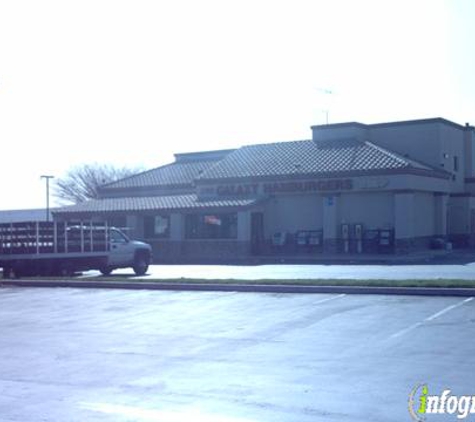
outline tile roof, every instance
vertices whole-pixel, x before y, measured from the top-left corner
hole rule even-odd
[[[348,139],[319,144],[311,140],[283,142],[245,146],[236,150],[217,163],[199,176],[199,180],[229,179],[234,178],[282,176],[320,174],[340,172],[406,169],[410,168],[429,171],[440,171],[375,145],[370,142],[365,142],[354,139]]]
[[[147,187],[162,187],[171,186],[175,187],[184,186],[192,186],[194,179],[198,177],[201,173],[210,168],[217,160],[202,161],[177,162],[166,165],[132,176],[102,186],[99,191],[104,192],[116,189],[140,188]]]
[[[359,141],[355,139],[339,140],[318,143],[311,140],[283,142],[245,146],[235,150],[210,151],[199,153],[177,154],[175,162],[102,186],[99,193],[104,197],[111,196],[136,196],[193,192],[195,180],[201,181],[221,179],[302,176],[317,175],[322,177],[326,174],[346,172],[375,171],[414,169],[445,174],[441,169],[437,169],[408,158],[367,141]]]
[[[54,211],[54,215],[61,215],[81,213],[133,212],[153,210],[176,210],[191,209],[198,210],[204,208],[221,208],[244,207],[252,205],[258,200],[254,199],[222,199],[198,200],[197,194],[187,194],[185,195],[155,196],[151,197],[128,197],[97,199],[70,206],[59,208]]]

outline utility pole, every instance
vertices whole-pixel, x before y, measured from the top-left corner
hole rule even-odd
[[[46,219],[47,223],[49,221],[49,217],[50,211],[49,212],[50,207],[49,200],[50,195],[49,194],[49,183],[50,179],[54,178],[54,176],[48,175],[43,175],[42,174],[41,179],[46,179]]]

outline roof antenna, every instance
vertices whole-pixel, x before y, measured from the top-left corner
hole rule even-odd
[[[321,110],[322,111],[325,113],[325,117],[326,125],[330,124],[329,123],[329,104],[330,103],[326,102],[326,108]],[[333,93],[333,91],[327,88],[316,88],[319,93],[326,95],[332,95]]]

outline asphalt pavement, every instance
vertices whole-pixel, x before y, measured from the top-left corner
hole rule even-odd
[[[454,394],[475,395],[473,376],[475,372],[475,302],[474,298],[324,294],[320,295],[204,292],[180,292],[2,287],[0,294],[0,422],[103,422],[161,421],[236,422],[409,421],[408,400],[411,390],[420,383],[426,383],[433,394],[449,387]],[[455,415],[445,418],[435,415],[433,420],[457,420]]]

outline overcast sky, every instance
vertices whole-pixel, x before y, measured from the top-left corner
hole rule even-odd
[[[39,175],[50,174],[59,177],[70,167],[84,163],[96,162],[152,168],[173,160],[173,153],[228,148],[254,143],[309,139],[311,125],[325,123],[327,110],[330,123],[349,121],[371,123],[442,116],[461,124],[475,121],[475,2],[470,0],[347,0],[273,1],[262,0],[216,1],[200,0],[140,1],[0,0],[0,209],[43,207],[45,203],[45,186]]]

